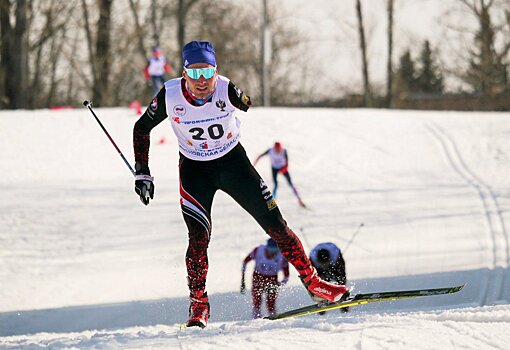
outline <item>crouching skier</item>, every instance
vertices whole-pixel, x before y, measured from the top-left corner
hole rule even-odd
[[[310,259],[320,278],[325,281],[340,285],[345,285],[347,281],[346,274],[346,264],[342,252],[338,246],[331,242],[325,242],[319,244],[312,249],[310,253]],[[350,308],[346,307],[341,309],[342,312],[348,312]],[[315,296],[311,298],[315,300]]]
[[[235,115],[236,108],[246,112],[251,104],[250,99],[227,78],[218,74],[214,49],[211,43],[192,41],[184,46],[182,51],[184,66],[182,77],[167,81],[150,104],[145,112],[135,124],[133,132],[133,140],[135,159],[135,191],[146,206],[154,195],[154,186],[148,163],[151,129],[168,117],[179,144],[180,158],[179,165],[181,210],[188,230],[188,247],[185,260],[187,268],[190,306],[187,326],[206,327],[210,314],[210,307],[206,287],[208,264],[207,251],[211,235],[211,207],[215,192],[220,189],[228,194],[255,219],[268,235],[275,241],[286,260],[296,268],[305,287],[316,296],[335,302],[346,292],[346,287],[325,282],[320,279],[307,256],[299,239],[284,220],[267,186],[250,162],[243,147],[239,142],[240,124]]]

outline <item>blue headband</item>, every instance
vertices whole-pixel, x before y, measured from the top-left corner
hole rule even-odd
[[[210,42],[205,42],[191,41],[183,47],[182,53],[183,57],[184,67],[187,67],[192,64],[197,63],[206,63],[211,65],[216,66],[215,54],[213,46]]]

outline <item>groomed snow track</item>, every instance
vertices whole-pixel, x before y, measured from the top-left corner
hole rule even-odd
[[[509,239],[508,234],[500,205],[497,197],[490,185],[486,183],[472,171],[463,159],[459,148],[452,137],[441,127],[436,123],[431,122],[426,124],[427,129],[438,143],[449,165],[465,182],[469,186],[473,189],[480,202],[482,215],[484,215],[487,223],[487,233],[489,245],[489,252],[490,259],[487,263],[489,270],[486,283],[482,284],[484,287],[480,292],[479,306],[502,303],[508,298],[505,296],[506,276],[505,270],[509,265]]]

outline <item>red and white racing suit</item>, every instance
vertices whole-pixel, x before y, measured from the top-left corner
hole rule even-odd
[[[265,292],[268,312],[271,315],[276,312],[276,301],[278,294],[278,290],[281,284],[278,281],[278,272],[282,269],[284,276],[282,283],[283,285],[288,281],[289,275],[289,267],[288,263],[279,251],[275,254],[270,254],[266,248],[266,245],[261,245],[256,248],[244,259],[242,268],[244,273],[247,263],[252,260],[256,261],[252,279],[252,291],[253,309],[252,314],[253,318],[261,318],[261,310],[262,298]]]

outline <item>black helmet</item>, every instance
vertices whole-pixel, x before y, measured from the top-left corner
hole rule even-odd
[[[279,249],[275,241],[271,238],[267,240],[267,248],[270,253],[277,253]]]
[[[318,262],[322,265],[326,265],[330,263],[330,252],[326,249],[322,248],[324,249],[319,249],[317,253],[317,258]]]

